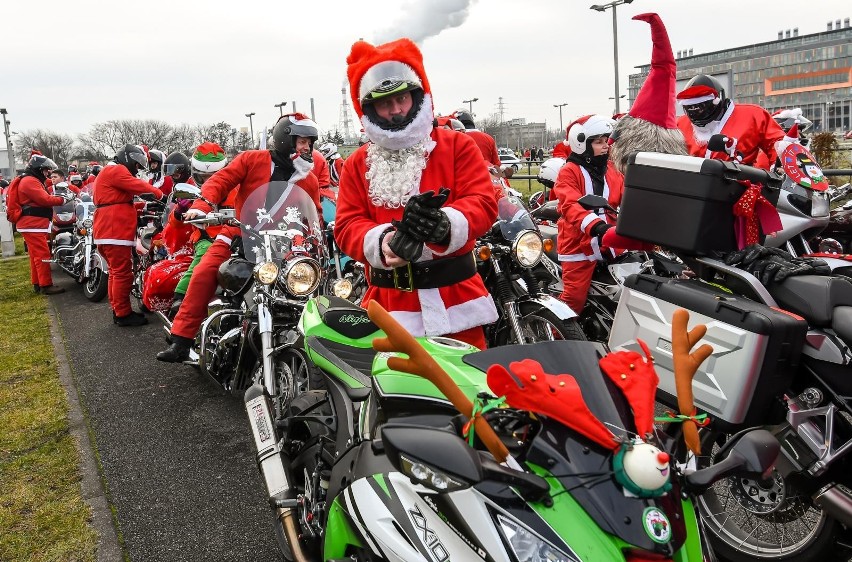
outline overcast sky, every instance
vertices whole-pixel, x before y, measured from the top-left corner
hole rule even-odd
[[[278,118],[276,103],[296,101],[298,111],[309,112],[309,97],[314,97],[317,122],[325,129],[337,128],[346,58],[353,41],[428,36],[420,41],[437,111],[447,114],[475,96],[474,112],[482,117],[495,112],[502,95],[506,118],[523,117],[557,127],[560,113],[552,105],[565,102],[563,121],[584,113],[611,112],[613,101],[612,16],[588,9],[596,0],[305,0],[298,2],[281,0],[126,2],[83,0],[4,0],[0,9],[0,29],[4,48],[0,66],[0,107],[7,108],[13,131],[45,128],[74,135],[86,131],[94,123],[113,119],[148,118],[191,124],[225,121],[236,127],[249,125],[245,113],[254,112],[255,131]],[[626,94],[627,78],[635,66],[649,62],[651,47],[649,25],[629,19],[640,12],[659,12],[668,29],[674,50],[693,48],[695,54],[773,40],[780,29],[798,27],[801,35],[825,30],[827,21],[852,16],[849,0],[786,1],[753,0],[700,2],[680,0],[639,0],[617,7],[621,91]]]

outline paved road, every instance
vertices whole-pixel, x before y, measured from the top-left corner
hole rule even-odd
[[[150,314],[151,325],[140,328],[118,328],[111,323],[111,311],[106,301],[94,304],[84,298],[80,287],[61,273],[54,271],[54,281],[69,290],[64,294],[50,297],[60,318],[73,375],[92,430],[108,491],[130,561],[242,561],[279,560],[272,523],[272,513],[265,503],[262,481],[255,464],[251,436],[242,403],[219,390],[190,367],[158,363],[154,354],[165,346],[161,324]]]

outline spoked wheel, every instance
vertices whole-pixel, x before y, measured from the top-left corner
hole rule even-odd
[[[303,351],[297,348],[291,348],[281,352],[275,358],[276,388],[277,392],[273,400],[274,413],[277,418],[285,416],[288,411],[293,400],[316,385],[316,379],[319,375]]]
[[[106,296],[108,288],[108,274],[99,268],[92,268],[90,275],[85,280],[83,284],[83,291],[86,298],[92,302],[99,302]]]
[[[735,476],[719,481],[697,499],[696,503],[708,539],[716,553],[724,560],[735,562],[747,562],[761,560],[792,560],[806,562],[825,558],[833,547],[837,524],[821,509],[813,505],[809,496],[797,489],[794,483],[775,471],[765,480]],[[711,458],[703,457],[698,459],[698,468],[708,464],[727,436],[702,432],[702,450],[712,451]]]
[[[520,308],[521,316],[520,322],[525,342],[519,342],[515,333],[508,321],[496,335],[496,345],[501,345],[561,340],[576,340],[583,341],[587,339],[578,323],[576,318],[561,320],[551,311],[543,307],[521,302]]]

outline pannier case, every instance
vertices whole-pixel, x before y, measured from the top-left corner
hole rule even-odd
[[[655,360],[656,371],[660,379],[656,400],[673,408],[677,407],[671,340],[671,320],[676,309],[683,308],[690,312],[689,329],[700,323],[707,326],[707,334],[696,346],[707,343],[713,346],[714,352],[699,368],[693,381],[694,397],[697,408],[719,421],[733,425],[757,425],[764,421],[773,398],[788,389],[797,366],[807,331],[807,323],[797,316],[724,292],[699,280],[676,280],[642,274],[627,277],[619,301],[609,341],[612,351],[628,349],[642,352],[635,340],[641,339],[648,345]]]
[[[747,188],[737,180],[749,180],[763,184],[779,182],[764,170],[740,165],[736,163],[695,157],[646,152],[640,152],[630,155],[625,176],[625,185],[616,228],[616,232],[620,235],[698,254],[714,251],[728,251],[736,249],[732,208]],[[763,189],[765,197],[774,203],[778,193],[773,196]]]

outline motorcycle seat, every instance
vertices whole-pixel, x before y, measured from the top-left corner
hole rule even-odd
[[[560,218],[560,215],[557,207],[558,205],[558,201],[554,200],[553,201],[549,201],[540,207],[535,209],[530,212],[531,216],[537,219],[555,222]]]
[[[318,300],[318,310],[325,325],[347,338],[359,339],[379,331],[378,327],[369,318],[365,309],[345,299],[330,295]]]
[[[549,239],[552,241],[551,250],[544,252],[550,259],[556,263],[559,263],[558,256],[558,242],[557,237],[558,231],[556,227],[540,224],[539,229],[543,239]]]
[[[834,314],[832,323],[832,327],[839,337],[848,345],[852,345],[852,306],[840,306],[834,309]]]
[[[831,276],[809,275],[790,276],[781,283],[769,284],[768,291],[783,308],[801,316],[806,319],[811,326],[818,327],[828,327],[832,325],[832,321],[836,307],[843,307],[852,306],[852,282],[844,278]]]

